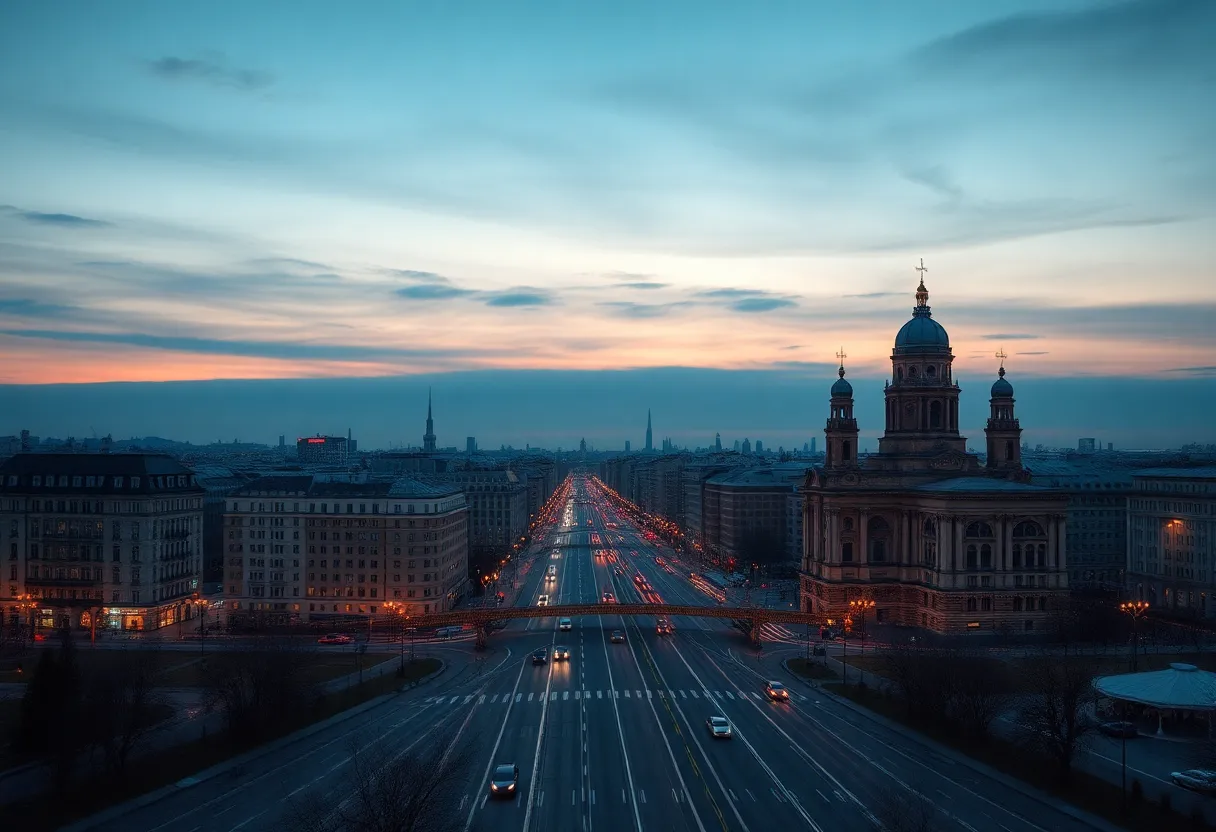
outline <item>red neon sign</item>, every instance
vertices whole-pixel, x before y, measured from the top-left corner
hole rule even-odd
[[[306,440],[310,444],[324,444],[327,440],[324,438],[310,438]]]

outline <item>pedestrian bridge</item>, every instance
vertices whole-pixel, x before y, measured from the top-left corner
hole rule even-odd
[[[488,637],[490,624],[495,621],[540,618],[551,618],[589,616],[608,616],[697,617],[747,621],[752,641],[758,644],[761,625],[772,623],[799,624],[819,627],[826,624],[825,616],[812,613],[754,607],[703,606],[639,603],[592,603],[521,607],[476,608],[416,616],[409,618],[409,626],[421,629],[458,625],[475,628],[478,647],[484,647]]]

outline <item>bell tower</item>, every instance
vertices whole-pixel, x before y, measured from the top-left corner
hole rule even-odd
[[[995,355],[1001,362],[997,381],[991,386],[990,415],[985,428],[987,455],[986,468],[991,471],[1019,471],[1023,468],[1020,456],[1021,432],[1019,420],[1015,416],[1013,387],[1005,378],[1006,371],[1002,364],[1007,355],[1001,350]]]
[[[915,456],[947,450],[966,453],[966,439],[959,434],[959,388],[952,376],[953,356],[947,332],[932,316],[924,275],[927,270],[922,261],[916,270],[921,273],[912,318],[898,331],[892,354],[892,378],[886,389],[885,432],[879,443],[880,454]]]
[[[850,383],[845,379],[845,370],[842,362],[846,356],[842,347],[837,356],[841,363],[838,372],[838,379],[831,388],[830,415],[825,428],[825,467],[829,469],[845,469],[858,467],[857,452],[859,430],[854,414],[853,390]]]

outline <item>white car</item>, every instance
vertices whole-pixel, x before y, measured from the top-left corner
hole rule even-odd
[[[572,620],[569,618],[561,618],[559,621],[558,627],[560,631],[572,631]]]
[[[714,739],[730,739],[732,736],[732,729],[730,723],[725,717],[719,716],[711,716],[706,721],[707,728]]]
[[[538,606],[544,607],[549,605],[549,594],[541,594],[538,599]]]

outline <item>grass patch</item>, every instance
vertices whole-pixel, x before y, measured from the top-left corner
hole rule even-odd
[[[862,687],[835,682],[823,685],[825,690],[848,699],[915,732],[931,738],[993,768],[1063,800],[1083,810],[1134,832],[1159,832],[1163,829],[1191,829],[1191,818],[1148,802],[1133,803],[1129,781],[1129,814],[1123,815],[1120,786],[1074,768],[1069,785],[1059,781],[1055,764],[1009,741],[991,737],[982,742],[969,741],[940,726],[911,720],[899,700],[872,687]]]
[[[389,673],[344,690],[320,698],[307,714],[259,743],[241,743],[226,735],[218,735],[160,750],[133,760],[125,779],[119,782],[105,777],[71,786],[70,799],[47,797],[6,807],[5,812],[14,828],[50,829],[88,817],[102,810],[171,784],[273,740],[289,734],[382,695],[393,692],[438,670],[441,664],[437,659],[425,658],[406,664],[404,677]]]
[[[160,687],[198,687],[216,668],[251,655],[258,656],[258,651],[215,650],[202,653],[194,651],[143,649],[149,654],[156,667],[156,685]],[[353,651],[302,651],[307,658],[303,679],[311,683],[323,683],[358,671],[360,657]],[[77,661],[83,675],[105,666],[128,651],[121,650],[91,649],[84,647],[77,650]],[[14,666],[0,671],[0,682],[27,683],[38,663],[42,649],[56,650],[56,646],[31,649],[20,659],[23,670],[19,674]],[[381,662],[377,659],[388,660],[388,653],[362,655],[364,673]]]
[[[830,669],[823,663],[799,657],[788,660],[787,666],[790,671],[804,678],[814,680],[839,680],[840,674]]]

